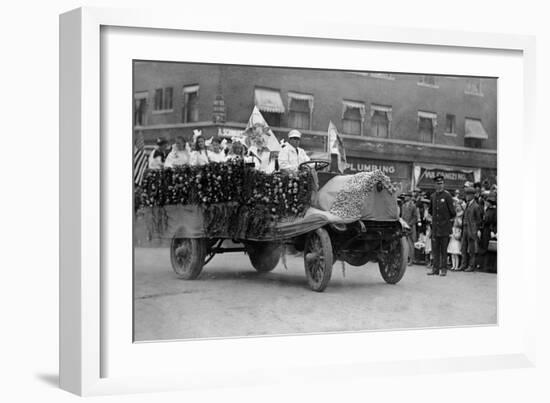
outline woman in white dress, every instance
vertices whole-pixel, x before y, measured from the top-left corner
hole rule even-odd
[[[208,150],[207,150],[204,137],[201,135],[196,138],[195,145],[194,149],[191,154],[191,165],[198,166],[207,165],[210,161]]]
[[[166,168],[172,168],[178,166],[186,165],[190,163],[190,154],[187,148],[187,142],[182,136],[178,136],[175,143],[173,144],[171,152],[167,156],[164,166]]]
[[[227,157],[224,151],[221,146],[221,143],[218,137],[213,137],[211,140],[211,149],[208,155],[210,160],[210,162],[225,162],[227,158]]]

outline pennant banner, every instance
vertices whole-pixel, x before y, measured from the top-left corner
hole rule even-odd
[[[329,155],[335,154],[338,155],[338,171],[343,172],[346,168],[347,164],[346,161],[346,157],[344,145],[339,133],[335,125],[330,121],[329,123],[328,132],[327,151]]]
[[[280,151],[281,147],[278,140],[257,107],[255,106],[251,115],[244,133],[248,137],[249,143],[255,143],[254,145],[258,146],[262,145],[269,149],[269,151]]]

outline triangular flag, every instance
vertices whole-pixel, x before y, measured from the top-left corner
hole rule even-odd
[[[345,148],[343,142],[337,129],[335,125],[330,120],[328,130],[327,151],[329,155],[335,154],[338,155],[338,170],[342,173],[345,169],[347,165],[346,159]]]
[[[262,136],[264,145],[271,151],[280,151],[281,149],[279,142],[271,129],[257,107],[255,106],[252,113],[250,117],[246,128],[244,134],[250,137],[253,127],[261,127],[263,130]]]

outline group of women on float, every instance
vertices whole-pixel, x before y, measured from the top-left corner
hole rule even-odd
[[[253,163],[256,168],[269,173],[276,170],[276,158],[273,158],[268,150],[256,150],[248,152],[245,146],[239,141],[233,141],[228,148],[224,148],[219,138],[213,137],[210,141],[210,146],[207,145],[204,137],[201,135],[196,137],[193,145],[189,147],[187,142],[183,136],[176,137],[175,142],[168,151],[168,142],[163,139],[158,139],[156,148],[151,153],[149,157],[149,169],[171,168],[184,165],[201,166],[211,163],[218,162],[224,162],[233,159],[241,158],[248,162]]]

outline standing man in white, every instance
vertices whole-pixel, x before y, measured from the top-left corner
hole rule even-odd
[[[288,143],[284,146],[279,154],[278,160],[280,169],[285,170],[296,171],[301,163],[309,161],[310,159],[302,148],[299,147],[301,139],[301,133],[297,130],[294,129],[289,132],[288,137]]]

